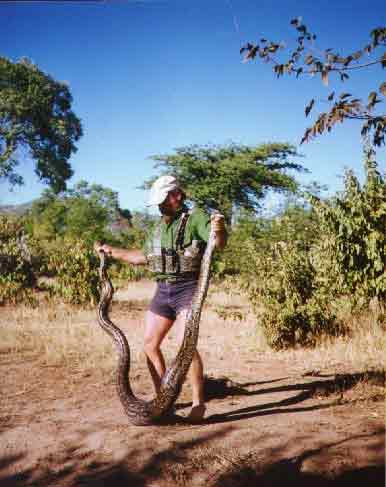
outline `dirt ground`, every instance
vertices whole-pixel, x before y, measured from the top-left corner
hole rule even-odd
[[[205,310],[202,320],[199,348],[205,362],[207,406],[206,420],[200,425],[172,422],[157,426],[137,427],[129,424],[116,394],[113,374],[103,374],[96,369],[92,370],[44,365],[39,359],[4,354],[0,356],[1,395],[0,450],[0,486],[68,486],[72,485],[115,486],[276,486],[280,485],[323,486],[384,485],[385,478],[384,377],[380,372],[347,370],[346,364],[315,370],[300,355],[290,355],[255,350],[251,343],[253,336],[245,326],[255,327],[255,323],[244,324],[214,319],[211,310]],[[136,305],[126,302],[125,293],[118,293],[111,314],[112,318],[125,332],[134,351],[140,349],[143,330],[143,317],[152,289],[147,287],[146,295],[140,295]],[[134,354],[130,378],[134,391],[148,399],[153,392],[142,354]],[[183,418],[190,410],[190,386],[187,382],[177,403],[177,414]],[[176,345],[172,336],[166,340],[164,348],[168,358],[173,356]]]

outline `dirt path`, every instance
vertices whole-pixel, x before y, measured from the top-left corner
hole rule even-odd
[[[210,316],[207,312],[203,318],[200,347],[209,377],[207,381],[208,413],[204,424],[194,426],[181,423],[147,427],[129,426],[116,395],[112,377],[96,371],[80,371],[55,367],[44,367],[38,360],[3,356],[0,363],[1,385],[0,486],[92,485],[143,486],[245,486],[310,485],[314,487],[332,485],[384,485],[384,400],[381,375],[373,373],[364,374],[342,369],[312,371],[301,360],[287,359],[280,355],[260,353],[240,344],[246,335],[224,322],[208,322]],[[131,338],[130,342],[139,347],[143,323],[132,312],[128,313],[118,302],[113,310],[115,319]],[[132,380],[134,389],[151,395],[151,385],[143,363],[133,363]],[[177,413],[182,416],[189,412],[190,389],[187,384],[177,404]]]

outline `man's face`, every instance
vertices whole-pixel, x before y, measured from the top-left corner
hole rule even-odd
[[[178,189],[169,192],[167,197],[163,203],[159,207],[160,212],[164,215],[170,216],[174,215],[181,206],[183,199],[182,192]]]

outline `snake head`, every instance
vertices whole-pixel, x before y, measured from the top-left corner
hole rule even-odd
[[[100,254],[103,250],[102,246],[103,248],[103,242],[99,241],[95,241],[93,246],[95,253]]]
[[[109,257],[108,251],[107,253],[103,247],[103,242],[97,241],[95,241],[94,246],[94,250],[95,252],[98,256],[100,260],[100,271],[105,270],[107,267],[111,259],[107,258]]]
[[[109,253],[104,246],[105,246],[104,242],[99,241],[95,241],[94,244],[94,250],[97,255],[98,253],[99,258],[101,259],[102,257],[105,258],[109,256]]]
[[[99,271],[99,275],[102,280],[107,280],[108,278],[107,273],[107,269],[109,268],[113,261],[114,260],[110,258],[110,256],[104,249],[100,248],[97,251],[100,260]]]

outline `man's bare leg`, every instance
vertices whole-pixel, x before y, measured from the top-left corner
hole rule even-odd
[[[201,421],[205,413],[204,382],[203,363],[199,352],[196,350],[193,356],[191,366],[189,370],[189,376],[192,387],[192,409],[188,419],[194,421]],[[182,310],[178,315],[176,321],[178,343],[182,343],[185,329],[185,321],[188,310]]]
[[[173,324],[173,320],[160,316],[148,310],[145,317],[144,351],[147,357],[147,362],[152,379],[157,394],[159,390],[162,376],[165,372],[165,361],[160,348],[161,343]]]

